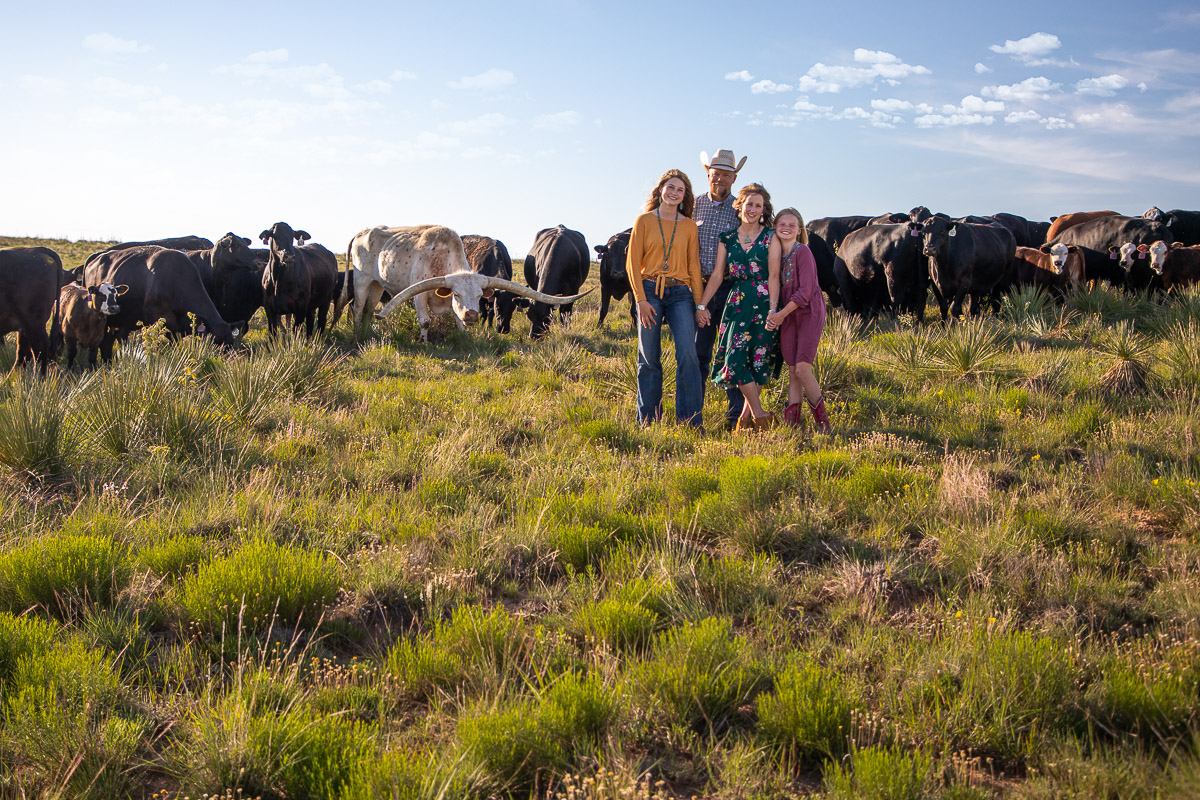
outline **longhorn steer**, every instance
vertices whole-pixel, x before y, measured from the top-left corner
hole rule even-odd
[[[271,248],[269,258],[262,275],[263,304],[268,320],[269,333],[275,335],[283,315],[291,315],[294,328],[298,328],[303,319],[307,336],[312,337],[315,323],[319,331],[324,332],[330,305],[335,295],[338,269],[335,256],[324,246],[303,244],[312,237],[303,230],[295,231],[287,223],[279,222],[260,233],[260,240]]]
[[[471,271],[460,237],[451,229],[436,224],[405,227],[377,227],[363,230],[354,236],[348,246],[347,258],[348,268],[340,302],[343,306],[353,292],[352,321],[356,340],[361,330],[364,315],[375,308],[385,291],[394,295],[377,316],[384,317],[411,297],[414,301],[421,341],[428,341],[431,316],[452,311],[460,330],[478,321],[480,301],[486,294],[501,290],[545,303],[556,304],[572,302],[579,297],[553,297],[501,278],[485,276]]]
[[[500,278],[511,281],[512,277],[512,261],[504,243],[491,237],[476,235],[466,235],[461,237],[471,271],[484,276]],[[479,309],[484,323],[490,327],[495,320],[496,330],[500,333],[509,333],[511,329],[511,320],[516,308],[521,305],[528,306],[528,301],[503,290],[497,290],[491,295],[486,294],[481,300]]]

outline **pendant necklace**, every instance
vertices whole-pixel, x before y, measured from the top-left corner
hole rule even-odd
[[[655,214],[660,230],[660,236],[662,240],[664,255],[662,270],[665,274],[669,269],[669,260],[673,244],[678,223],[679,216],[677,211],[673,227],[671,240],[669,244],[666,239],[660,214]]]

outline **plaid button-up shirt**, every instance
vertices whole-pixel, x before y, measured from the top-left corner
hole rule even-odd
[[[706,277],[714,272],[720,235],[738,226],[738,216],[733,207],[734,193],[730,194],[723,202],[715,203],[708,192],[696,197],[693,218],[698,227],[700,264],[702,275]]]

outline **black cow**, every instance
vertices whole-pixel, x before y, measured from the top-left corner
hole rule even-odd
[[[818,282],[821,288],[827,295],[832,306],[841,306],[846,302],[841,293],[841,286],[835,274],[835,260],[844,239],[851,233],[881,219],[881,217],[858,216],[820,218],[809,222],[805,225],[808,236],[808,246],[813,254],[817,268]]]
[[[24,364],[32,357],[44,371],[57,348],[57,342],[48,337],[46,332],[47,324],[55,310],[64,275],[61,259],[55,251],[45,247],[16,247],[12,248],[0,248],[0,340],[11,331],[17,331],[16,364]],[[52,330],[59,328],[56,318]]]
[[[1008,229],[1013,236],[1017,247],[1038,248],[1045,242],[1045,232],[1038,227],[1038,223],[1033,222],[1021,216],[1004,212],[993,214],[988,219]],[[1050,223],[1045,223],[1047,230]]]
[[[85,261],[85,264],[102,253],[134,248],[150,246],[159,246],[167,249],[184,250],[200,250],[212,248],[214,243],[207,238],[192,235],[180,237],[170,237],[162,239],[119,243],[103,250],[91,253]]]
[[[222,319],[249,320],[263,304],[262,274],[269,258],[269,250],[250,248],[251,240],[229,232],[215,243],[211,248],[185,251],[196,266],[203,282]]]
[[[1142,214],[1143,219],[1162,222],[1170,226],[1175,242],[1186,246],[1200,245],[1200,212],[1177,209],[1165,213],[1157,207],[1152,207]]]
[[[1174,242],[1172,229],[1166,222],[1118,215],[1111,215],[1095,218],[1069,228],[1046,244],[1061,243],[1080,247],[1084,255],[1087,280],[1103,279],[1116,287],[1126,285],[1126,276],[1121,264],[1120,248],[1126,243],[1151,245],[1154,241]],[[1138,273],[1148,281],[1149,276]],[[1129,288],[1146,288],[1134,285]]]
[[[929,277],[944,320],[949,312],[955,319],[962,314],[964,300],[970,294],[972,315],[979,313],[985,301],[995,302],[995,287],[1012,274],[1016,244],[1011,232],[999,225],[955,221],[943,214],[937,214],[923,221],[921,228],[922,251],[928,259]]]
[[[287,223],[279,222],[260,233],[260,240],[270,246],[270,256],[262,275],[263,305],[267,315],[269,332],[274,336],[283,315],[291,315],[293,328],[298,328],[302,319],[309,338],[314,334],[314,322],[318,330],[324,333],[328,312],[336,291],[338,270],[336,258],[328,249],[320,245],[303,244],[312,237],[305,231],[295,231]]]
[[[583,234],[560,225],[539,231],[524,263],[526,284],[544,294],[564,296],[577,294],[586,280],[590,270],[589,250]],[[551,308],[547,303],[534,302],[527,312],[531,322],[531,336],[537,339],[549,329]],[[573,307],[573,302],[559,306],[560,320],[567,322]]]
[[[914,313],[919,317],[923,315],[926,287],[925,267],[919,240],[920,224],[908,221],[900,224],[871,224],[852,232],[842,241],[834,265],[835,276],[847,309],[862,316],[873,316],[886,308],[901,313]]]
[[[188,314],[196,315],[219,346],[233,345],[246,326],[243,320],[231,325],[220,315],[205,286],[195,265],[185,252],[153,246],[104,252],[91,261],[84,267],[84,284],[89,287],[107,283],[117,286],[125,285],[129,287],[120,300],[120,311],[108,318],[108,328],[100,347],[104,360],[111,360],[114,342],[125,339],[139,324],[150,325],[161,318],[170,332],[181,335],[192,332]]]
[[[512,260],[503,241],[480,235],[466,235],[461,237],[468,262],[472,270],[478,274],[512,280]],[[480,301],[480,313],[482,321],[490,327],[494,321],[497,332],[506,334],[510,332],[512,315],[517,307],[528,309],[530,301],[505,290],[495,290],[490,297],[485,294]]]
[[[1030,240],[1038,243],[1030,246],[1034,247],[1040,247],[1046,243],[1048,233],[1053,221],[1037,221],[1029,220],[1027,223],[1028,231]]]
[[[597,245],[593,248],[599,257],[600,281],[602,296],[598,323],[602,324],[608,312],[610,299],[622,300],[628,292],[630,296],[630,308],[631,318],[635,332],[637,327],[636,304],[631,290],[626,267],[628,246],[631,236],[631,227],[612,236],[605,245]]]

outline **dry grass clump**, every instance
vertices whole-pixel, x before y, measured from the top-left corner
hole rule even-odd
[[[943,461],[941,478],[938,485],[938,497],[943,508],[953,513],[962,514],[970,513],[989,507],[993,501],[993,481],[988,471],[976,465],[976,456],[955,453],[947,456]]]

